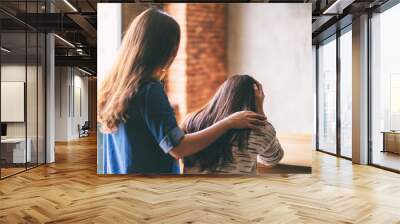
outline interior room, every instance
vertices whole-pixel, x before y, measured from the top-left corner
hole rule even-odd
[[[0,178],[4,178],[27,170],[54,160],[54,154],[45,148],[54,147],[53,143],[62,144],[84,137],[95,131],[95,125],[90,125],[95,118],[95,110],[96,80],[95,76],[96,66],[90,58],[91,49],[90,45],[94,41],[87,42],[86,37],[82,35],[82,28],[63,28],[52,25],[37,25],[44,22],[43,18],[34,17],[37,15],[44,15],[51,10],[56,11],[63,10],[70,6],[50,1],[3,1],[0,14],[3,22],[1,32],[1,126],[2,142],[1,167]],[[49,105],[54,106],[54,122],[54,137],[49,141],[46,128],[48,124],[46,119]],[[47,97],[49,72],[55,72],[54,81],[54,91],[51,103]],[[49,38],[46,32],[56,31],[49,46]],[[70,41],[66,40],[64,36],[72,37]],[[78,60],[84,56],[85,60]],[[54,57],[53,61],[48,59]],[[69,30],[65,33],[60,32]]]
[[[21,26],[14,26],[15,30],[8,30],[2,29],[1,36],[1,126],[1,178],[9,176],[35,167],[45,162],[45,102],[45,75],[44,73],[45,59],[44,47],[45,43],[45,36],[32,27],[26,27]],[[7,14],[1,13],[2,20],[7,19]]]
[[[398,64],[399,41],[400,3],[396,0],[272,0],[265,3],[236,4],[230,7],[223,4],[204,3],[176,4],[147,2],[139,6],[134,3],[120,5],[121,1],[109,0],[1,0],[0,5],[0,112],[1,133],[0,156],[0,223],[286,223],[400,223],[400,193],[400,106],[400,68]],[[102,137],[97,125],[97,85],[113,62],[127,26],[134,17],[147,7],[162,8],[182,25],[182,45],[175,61],[167,72],[165,87],[179,121],[210,98],[221,83],[232,74],[248,72],[265,82],[265,109],[286,149],[292,150],[291,156],[282,162],[283,166],[265,169],[265,176],[235,176],[107,175],[98,174]],[[294,9],[296,4],[306,4],[310,9],[308,24],[285,23],[290,8]],[[304,46],[310,46],[309,55],[302,55],[292,49],[300,39],[305,40]],[[281,36],[271,36],[265,26],[275,29],[290,27],[291,32]],[[248,4],[272,5],[274,12],[268,13],[266,8],[249,9]],[[278,25],[260,24],[259,18],[269,16]],[[293,172],[293,166],[307,169],[300,174]],[[108,40],[107,48],[100,47],[97,42]],[[310,39],[299,36],[308,32]],[[307,63],[304,57],[312,58]],[[197,86],[205,81],[209,84]],[[264,33],[256,36],[255,31]]]

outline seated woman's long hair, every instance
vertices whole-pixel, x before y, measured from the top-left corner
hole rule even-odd
[[[259,85],[250,75],[234,75],[229,78],[223,83],[214,96],[204,107],[188,116],[184,122],[183,128],[186,133],[191,133],[199,131],[208,127],[234,113],[245,110],[255,111],[256,107],[255,102],[255,97],[253,84]],[[200,171],[208,170],[212,171],[233,161],[232,145],[236,143],[241,151],[247,146],[247,141],[250,130],[242,129],[232,129],[226,133],[205,149],[191,156],[183,158],[185,167],[192,167],[199,164]]]

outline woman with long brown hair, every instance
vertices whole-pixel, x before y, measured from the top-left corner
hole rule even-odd
[[[194,154],[200,151],[231,129],[254,128],[265,123],[265,116],[249,111],[242,111],[233,114],[200,131],[189,134],[184,134],[177,124],[174,112],[165,93],[161,80],[177,54],[180,38],[180,28],[177,22],[163,11],[156,9],[148,9],[135,18],[125,34],[118,57],[112,69],[100,87],[98,101],[98,121],[103,132],[103,174],[151,173],[179,173],[176,164],[177,159]]]
[[[274,166],[283,158],[284,152],[276,136],[276,132],[271,123],[267,123],[253,130],[245,129],[230,130],[224,134],[203,150],[193,155],[184,158],[184,173],[191,174],[209,173],[252,174],[256,173],[256,166],[257,160],[267,166]],[[229,78],[223,83],[214,96],[204,107],[187,117],[183,125],[183,130],[187,133],[194,133],[205,129],[239,111],[246,110],[264,114],[263,106],[264,96],[262,85],[249,75],[234,75]]]

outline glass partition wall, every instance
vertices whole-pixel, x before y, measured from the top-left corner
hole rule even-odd
[[[370,103],[370,139],[372,144],[370,146],[369,159],[371,164],[392,170],[400,171],[400,65],[399,61],[400,43],[400,31],[399,27],[400,15],[400,3],[382,12],[374,14],[371,19],[371,56]]]
[[[317,150],[349,159],[352,157],[351,139],[352,127],[352,49],[352,42],[351,25],[350,25],[320,43],[317,47],[317,101]]]
[[[319,45],[317,50],[318,58],[318,97],[318,149],[335,154],[337,146],[336,139],[337,141],[336,132],[336,83],[337,79],[336,64],[336,36],[333,36]]]
[[[340,113],[340,152],[341,156],[348,158],[352,158],[352,37],[351,26],[349,26],[342,31],[342,35],[340,37],[339,61],[340,73]]]
[[[45,68],[45,34],[14,18],[12,15],[0,10],[0,43],[1,49],[0,64],[1,68],[0,79],[1,84],[0,88],[1,92],[0,103],[1,138],[0,151],[0,179],[4,178],[37,166],[41,164],[45,163]],[[18,1],[18,7],[25,12],[38,12],[43,9],[42,4],[38,1]]]

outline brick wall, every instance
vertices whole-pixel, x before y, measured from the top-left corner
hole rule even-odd
[[[214,94],[216,90],[226,78],[225,61],[225,17],[226,7],[222,4],[165,4],[165,10],[177,20],[181,27],[181,42],[177,57],[168,72],[168,76],[166,81],[167,91],[171,102],[174,106],[178,119],[195,110],[204,105]]]
[[[178,122],[182,116],[183,118],[187,112],[186,110],[187,106],[186,99],[186,63],[187,59],[186,50],[187,37],[186,20],[186,4],[166,4],[164,9],[177,20],[180,25],[181,31],[181,37],[180,46],[176,57],[168,72],[166,80],[166,87],[168,96],[170,101],[174,108]]]

